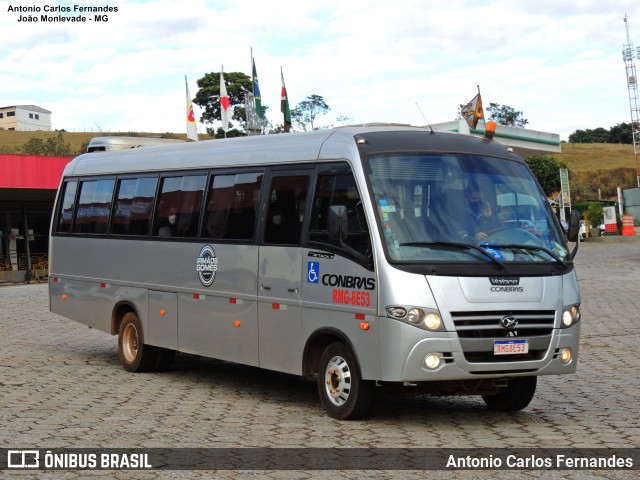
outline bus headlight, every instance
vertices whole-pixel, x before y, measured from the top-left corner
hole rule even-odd
[[[409,321],[413,324],[419,324],[423,319],[425,315],[424,311],[419,308],[415,307],[410,309],[407,316]]]
[[[442,320],[439,314],[434,312],[430,312],[432,313],[427,314],[424,322],[427,329],[433,331],[439,330],[442,325]]]
[[[433,370],[437,369],[442,363],[442,357],[437,353],[428,353],[423,359],[423,365],[426,369]]]
[[[562,363],[567,364],[571,363],[572,357],[572,352],[570,348],[566,348],[561,351],[561,359]]]
[[[393,305],[385,308],[386,313],[389,318],[392,318],[417,327],[430,331],[444,331],[445,329],[441,316],[437,310],[426,309],[421,307]]]
[[[572,305],[564,308],[562,316],[562,328],[568,328],[574,325],[580,320],[581,316],[580,312],[579,305]]]

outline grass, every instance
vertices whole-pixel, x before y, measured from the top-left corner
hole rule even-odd
[[[635,170],[637,166],[633,151],[633,145],[605,144],[580,144],[562,143],[561,147],[562,153],[553,155],[554,158],[567,164],[569,168],[572,172],[585,172],[601,170],[611,170],[621,168],[631,168]]]
[[[116,135],[148,137],[158,137],[162,135],[166,136],[170,135],[175,138],[186,140],[186,133],[182,134],[169,134],[126,132],[113,133],[105,132],[63,132],[64,143],[70,143],[71,151],[74,156],[83,152],[84,148],[91,138],[105,136]],[[45,141],[49,138],[55,138],[60,133],[56,131],[16,131],[0,130],[0,152],[5,152],[12,151],[28,142],[32,138],[38,138]],[[201,140],[209,139],[209,135],[200,135]]]

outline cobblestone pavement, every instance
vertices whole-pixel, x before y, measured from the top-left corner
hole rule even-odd
[[[539,378],[537,394],[531,405],[522,412],[505,414],[488,411],[479,397],[442,398],[385,396],[377,400],[371,419],[344,423],[326,417],[320,405],[313,381],[189,355],[178,355],[171,372],[133,375],[122,370],[117,359],[117,338],[49,313],[46,284],[0,287],[0,448],[123,447],[434,447],[457,448],[490,447],[640,447],[640,390],[638,370],[640,353],[640,240],[581,243],[576,260],[582,293],[583,324],[579,367],[577,375]],[[344,471],[156,471],[140,472],[126,471],[0,472],[0,477],[23,478],[210,478],[362,478],[510,478],[514,475],[538,479],[540,471],[509,472],[467,471]],[[545,471],[547,478],[631,478],[630,471],[575,472]]]

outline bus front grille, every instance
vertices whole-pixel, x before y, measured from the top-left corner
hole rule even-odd
[[[484,363],[488,362],[503,363],[542,359],[547,352],[551,339],[555,318],[555,311],[522,311],[452,312],[451,314],[466,360],[471,363]],[[505,339],[528,339],[529,352],[525,354],[511,355],[494,355],[494,341]]]

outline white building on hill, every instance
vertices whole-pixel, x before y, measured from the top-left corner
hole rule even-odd
[[[34,105],[16,105],[10,106],[0,107],[0,130],[35,131],[39,130],[44,131],[51,131],[51,111],[49,111]]]

